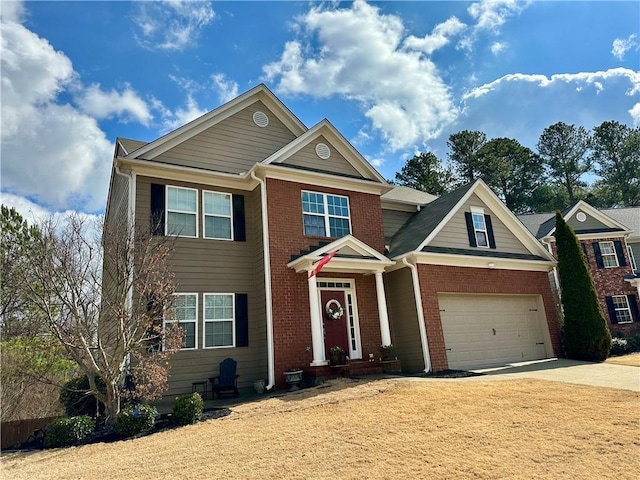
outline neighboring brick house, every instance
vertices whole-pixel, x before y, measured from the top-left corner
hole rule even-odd
[[[588,262],[589,268],[597,291],[600,304],[607,319],[609,328],[613,336],[628,336],[640,334],[640,317],[639,312],[640,284],[634,252],[639,247],[640,207],[598,210],[582,200],[562,212],[563,217],[576,233]],[[555,213],[545,213],[543,214],[522,215],[518,217],[555,256]],[[551,279],[558,283],[557,275]]]
[[[190,391],[193,382],[203,381],[215,374],[220,361],[229,356],[238,361],[239,387],[248,389],[255,380],[267,379],[268,387],[284,387],[284,371],[300,366],[309,375],[331,374],[327,361],[330,347],[341,346],[350,357],[350,368],[377,372],[381,345],[395,344],[403,369],[414,371],[447,369],[549,357],[558,353],[559,330],[549,282],[544,281],[556,261],[481,181],[440,198],[409,189],[391,186],[326,119],[307,129],[266,86],[260,85],[182,127],[149,143],[117,138],[105,221],[153,228],[155,235],[172,237],[175,250],[170,262],[179,286],[174,305],[179,323],[186,331],[185,347],[172,357],[168,396]],[[318,275],[308,276],[321,259],[337,251]]]

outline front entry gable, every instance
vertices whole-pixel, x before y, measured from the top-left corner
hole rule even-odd
[[[303,252],[299,255],[294,257],[287,265],[298,273],[312,271],[317,263],[332,252],[336,251],[335,256],[323,267],[322,272],[381,273],[387,267],[395,263],[352,235],[347,235],[332,242],[324,244],[309,252]]]

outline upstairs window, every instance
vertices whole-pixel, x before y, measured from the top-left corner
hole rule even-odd
[[[166,234],[194,238],[198,236],[198,228],[197,221],[198,211],[197,190],[195,189],[181,187],[167,186],[166,221]]]
[[[223,193],[208,191],[203,191],[203,226],[205,238],[231,240],[233,239],[232,204],[232,195],[227,193]]]
[[[601,256],[604,268],[611,268],[619,266],[615,248],[613,241],[604,241],[599,243]]]
[[[345,196],[333,195],[306,191],[302,191],[303,221],[304,234],[308,236],[318,236],[340,238],[350,233],[350,225],[349,198]]]
[[[477,247],[489,247],[488,241],[487,230],[484,215],[479,213],[472,212],[472,215],[474,231],[476,242]]]

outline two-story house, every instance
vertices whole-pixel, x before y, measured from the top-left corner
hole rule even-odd
[[[294,367],[303,368],[308,375],[329,375],[329,348],[341,346],[355,365],[369,366],[379,358],[381,345],[395,344],[404,371],[423,371],[470,367],[554,356],[559,350],[559,327],[548,275],[556,263],[550,254],[481,180],[440,198],[389,184],[327,119],[308,129],[266,86],[261,84],[207,114],[151,142],[117,138],[105,221],[150,226],[157,236],[171,236],[175,248],[170,262],[179,286],[175,301],[176,320],[186,333],[184,348],[172,357],[168,395],[191,391],[191,382],[202,381],[216,373],[219,361],[229,356],[238,361],[239,387],[250,387],[255,380],[266,379],[269,387],[284,386],[283,372]],[[333,256],[317,275],[310,274],[327,255]]]
[[[640,284],[634,252],[639,246],[640,232],[640,207],[598,210],[584,201],[579,201],[562,212],[563,217],[575,232],[587,261],[598,296],[599,302],[607,320],[612,336],[630,336],[640,334],[640,317],[639,312]],[[535,236],[555,255],[555,213],[543,213],[542,214],[520,215],[520,219]],[[558,275],[551,277],[557,286]]]

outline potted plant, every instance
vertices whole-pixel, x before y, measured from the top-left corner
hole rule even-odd
[[[344,349],[339,346],[334,346],[329,349],[329,353],[330,357],[329,359],[332,366],[342,365],[346,365],[346,357]]]
[[[381,360],[384,361],[389,361],[396,360],[397,358],[396,351],[395,347],[391,344],[387,344],[389,345],[382,345],[380,349],[381,355]]]
[[[299,389],[298,385],[302,379],[303,370],[298,367],[294,367],[284,372],[285,378],[285,382],[290,385],[289,391],[295,391]]]

